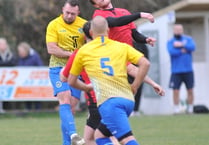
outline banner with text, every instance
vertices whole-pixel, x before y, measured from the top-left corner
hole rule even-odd
[[[52,100],[56,100],[56,99],[53,95],[53,91],[50,80],[49,79],[48,67],[0,67],[0,100],[9,101],[22,100],[20,101],[29,100],[44,100],[48,101]]]

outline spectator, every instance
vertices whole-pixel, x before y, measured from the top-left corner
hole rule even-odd
[[[1,37],[0,40],[0,66],[14,66],[16,64],[15,57],[11,51],[7,41],[5,38]],[[0,113],[4,113],[3,104],[4,103],[0,101]]]
[[[192,64],[192,54],[195,49],[196,49],[194,40],[190,36],[184,35],[183,25],[179,24],[175,24],[173,29],[174,33],[174,37],[169,40],[167,44],[167,48],[170,55],[171,63],[171,77],[169,87],[173,89],[174,112],[176,114],[181,113],[181,111],[179,105],[179,93],[180,87],[182,83],[185,83],[188,97],[187,98],[187,105],[188,103],[187,109],[187,113],[193,113],[193,104],[194,96],[193,92],[194,82],[194,76]]]
[[[0,38],[0,66],[14,66],[16,63],[15,58],[12,52],[11,51],[6,39],[4,38]]]
[[[43,66],[43,63],[38,53],[26,42],[23,42],[19,43],[17,48],[18,50],[18,55],[19,57],[18,62],[18,66]]]
[[[18,60],[18,66],[43,66],[43,63],[38,53],[26,42],[23,42],[19,43],[17,47],[19,59]],[[26,102],[26,108],[27,110],[31,110],[33,106],[33,102]],[[35,110],[39,110],[41,107],[41,102],[34,102],[35,108]]]

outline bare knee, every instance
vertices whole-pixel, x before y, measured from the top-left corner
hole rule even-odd
[[[132,135],[127,137],[126,137],[121,140],[120,143],[123,145],[127,144],[128,142],[132,140],[136,140],[134,136]]]
[[[65,92],[61,92],[57,94],[57,95],[59,102],[60,106],[62,104],[70,104],[70,100],[71,96],[70,91],[63,91]]]

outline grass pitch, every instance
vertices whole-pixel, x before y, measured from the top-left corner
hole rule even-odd
[[[174,116],[170,115],[162,116],[146,116],[134,117],[130,118],[130,122],[135,136],[141,145],[209,145],[209,114],[202,114],[200,115],[178,115]],[[0,114],[0,145],[61,145],[60,121],[57,113],[31,113],[27,114],[16,115]],[[76,122],[78,133],[82,135],[83,134],[83,130],[86,120],[87,113],[77,113],[76,118]]]

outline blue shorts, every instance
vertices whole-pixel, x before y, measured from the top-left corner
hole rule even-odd
[[[179,90],[182,83],[182,82],[185,83],[186,88],[188,89],[192,89],[194,86],[194,74],[193,72],[190,72],[186,73],[182,73],[172,74],[170,80],[169,87],[175,89]]]
[[[130,114],[133,110],[134,106],[134,101],[129,100],[121,97],[114,97],[105,101],[104,103],[99,106],[99,112],[101,116],[101,123],[105,124],[106,126],[112,134],[113,135],[118,139],[125,135],[131,131],[131,129],[128,118]]]
[[[71,96],[76,97],[74,98],[80,99],[81,94],[81,90],[76,89],[72,87],[66,82],[62,82],[60,79],[60,72],[62,68],[63,67],[53,67],[55,68],[50,68],[49,73],[50,80],[52,84],[54,92],[54,96],[58,96],[56,95],[61,92],[70,90],[71,92]]]

